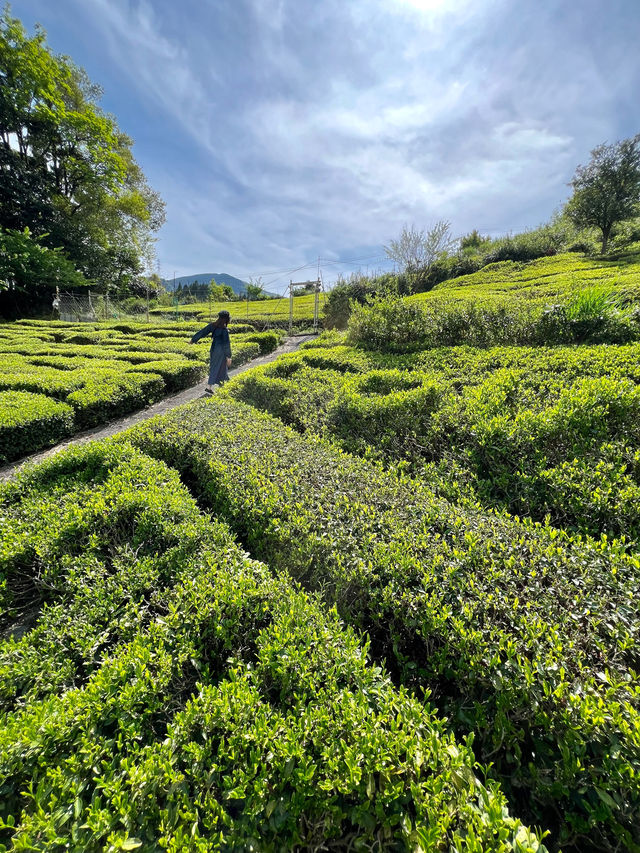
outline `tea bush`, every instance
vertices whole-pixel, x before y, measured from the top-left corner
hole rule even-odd
[[[640,495],[638,384],[640,380],[640,344],[616,347],[544,348],[446,348],[400,356],[344,348],[323,349],[325,362],[315,363],[309,350],[301,351],[236,379],[227,389],[232,396],[275,415],[300,430],[328,435],[345,450],[385,460],[387,464],[406,460],[415,475],[429,478],[440,492],[461,498],[465,490],[487,506],[498,507],[542,521],[547,516],[554,524],[598,536],[625,537],[631,547],[640,549],[640,518],[636,509]],[[343,372],[321,367],[340,362]],[[351,372],[343,368],[351,358]],[[459,489],[450,474],[455,471]]]
[[[321,846],[427,851],[437,849],[542,853],[541,839],[509,814],[498,786],[479,782],[470,746],[456,742],[430,708],[391,684],[383,671],[367,662],[367,647],[330,610],[239,550],[226,527],[201,513],[173,470],[123,443],[101,442],[63,453],[0,488],[0,535],[6,636],[0,642],[0,849],[146,850],[315,849]]]
[[[152,403],[161,398],[165,391],[165,384],[161,376],[155,373],[135,372],[126,372],[119,375],[114,374],[86,382],[82,389],[69,394],[65,400],[74,408],[76,415],[76,425],[78,429],[85,429]]]
[[[614,542],[573,539],[555,529],[438,501],[424,486],[342,453],[319,440],[299,436],[274,419],[224,397],[192,405],[136,427],[124,435],[146,453],[175,465],[206,505],[228,520],[252,553],[336,602],[343,617],[370,635],[375,653],[386,660],[405,684],[426,686],[460,733],[474,731],[474,747],[481,762],[491,762],[517,809],[555,831],[555,844],[578,849],[636,849],[640,844],[638,832],[640,733],[637,638],[640,622],[637,592],[639,561]]]
[[[169,329],[154,330],[145,324],[69,324],[41,321],[22,321],[12,324],[0,325],[0,392],[31,392],[71,406],[65,409],[64,428],[54,419],[49,418],[50,431],[44,420],[36,425],[32,400],[20,425],[13,433],[5,432],[6,449],[0,449],[0,461],[6,462],[54,443],[75,430],[96,426],[106,420],[119,417],[157,400],[167,393],[179,391],[204,379],[207,373],[208,342],[204,341],[198,346],[191,345],[189,339],[195,328],[194,324],[179,324]],[[251,327],[238,324],[232,346],[234,365],[240,365],[277,347],[281,339],[280,332],[256,333]],[[6,397],[6,417],[16,408]],[[70,412],[76,412],[71,430],[67,423]],[[159,336],[146,337],[155,330]]]
[[[7,462],[17,458],[24,454],[53,444],[72,433],[74,421],[73,409],[69,406],[39,394],[10,390],[12,391],[0,391],[0,462]]]

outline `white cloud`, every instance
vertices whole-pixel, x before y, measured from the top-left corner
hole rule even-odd
[[[561,201],[576,163],[598,142],[617,137],[612,92],[622,98],[619,82],[607,79],[607,64],[574,33],[577,18],[564,22],[561,3],[549,9],[530,0],[514,5],[501,0],[278,0],[183,0],[180,7],[166,0],[69,0],[60,7],[74,7],[78,17],[90,22],[97,47],[129,82],[121,96],[141,105],[156,137],[145,149],[155,185],[168,202],[168,221],[159,240],[167,265],[189,273],[202,266],[241,271],[295,265],[310,257],[352,247],[381,246],[407,221],[423,226],[438,218],[450,218],[457,232],[490,224],[501,231],[534,224]],[[638,57],[618,49],[637,74]],[[125,127],[136,138],[136,125]]]
[[[208,136],[209,123],[207,118],[209,101],[207,87],[212,81],[203,79],[192,66],[187,48],[178,37],[172,39],[163,34],[159,15],[150,0],[143,0],[133,5],[123,0],[92,0],[91,8],[82,2],[83,11],[90,13],[107,44],[113,62],[128,76],[132,86],[139,90],[144,99],[152,99],[168,117],[181,123],[180,132],[192,133],[199,140],[204,133]]]

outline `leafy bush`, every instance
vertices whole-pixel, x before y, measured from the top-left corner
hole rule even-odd
[[[330,348],[344,343],[345,334],[337,329],[331,329],[322,332],[316,337],[301,344],[299,348],[301,350],[320,348]]]
[[[74,425],[74,410],[69,406],[51,399],[43,395],[19,391],[0,391],[0,462],[8,462],[26,454],[54,444],[62,438],[72,433]]]
[[[34,604],[37,611],[17,635],[0,640],[0,693],[4,707],[0,741],[0,843],[7,847],[144,850],[314,849],[327,845],[406,850],[544,851],[538,837],[507,812],[504,797],[494,783],[485,788],[476,777],[470,746],[457,743],[431,709],[394,686],[380,669],[367,664],[367,646],[314,598],[294,588],[286,576],[274,579],[266,567],[246,557],[223,525],[202,515],[172,470],[123,444],[103,441],[62,454],[0,489],[3,575],[16,605]]]
[[[377,288],[369,278],[359,277],[355,280],[349,281],[339,281],[330,291],[323,309],[324,324],[327,329],[345,329],[347,325],[352,309],[352,301],[363,305],[369,297],[377,293]]]
[[[567,227],[543,226],[537,229],[519,234],[511,235],[493,240],[483,255],[484,264],[488,264],[506,260],[519,261],[529,261],[542,257],[554,255],[562,251],[573,237],[575,232]]]
[[[161,360],[151,361],[136,365],[136,373],[153,373],[161,376],[167,391],[174,392],[191,387],[205,378],[207,372],[205,364],[188,359],[179,360]]]
[[[354,305],[349,322],[347,339],[348,343],[362,345],[372,349],[389,350],[408,350],[419,347],[423,348],[430,331],[429,315],[421,306],[417,306],[392,298],[378,298],[368,305]]]
[[[23,358],[20,363],[13,367],[3,362],[3,373],[0,373],[0,390],[20,390],[48,396],[64,401],[69,393],[81,387],[84,383],[84,378],[75,371],[57,369],[51,366],[42,365],[35,368],[33,362]]]
[[[136,373],[132,371],[118,375],[114,374],[86,382],[82,389],[70,393],[67,397],[67,402],[75,409],[77,429],[86,429],[113,418],[138,409],[161,398],[165,389],[165,383],[160,375],[153,373]]]
[[[280,333],[273,331],[269,331],[265,332],[249,334],[243,337],[243,342],[249,343],[253,342],[258,344],[260,348],[260,354],[264,355],[271,352],[277,348],[281,341],[282,337]]]
[[[147,303],[146,299],[139,297],[132,296],[124,299],[120,302],[120,308],[127,314],[145,314],[147,310]]]
[[[640,562],[615,543],[581,541],[547,528],[448,504],[421,486],[346,455],[316,440],[299,437],[278,421],[227,399],[214,399],[145,423],[125,435],[145,452],[176,465],[206,504],[227,519],[253,553],[335,601],[342,615],[371,636],[374,653],[388,661],[404,683],[434,689],[434,699],[461,732],[474,731],[474,746],[481,761],[491,761],[517,808],[555,830],[555,843],[608,850],[640,845],[635,815],[639,806],[636,765],[640,751],[639,694],[633,678],[639,662],[634,639],[640,627],[636,585]]]
[[[605,313],[585,313],[588,294],[584,295],[581,308],[575,297],[566,305],[556,305],[546,309],[536,305],[499,304],[478,306],[470,303],[418,303],[380,297],[365,306],[354,306],[349,323],[347,341],[357,346],[391,352],[410,352],[430,347],[466,344],[477,346],[490,346],[498,344],[527,344],[600,342],[623,343],[640,338],[640,327],[633,314],[613,310],[612,302]]]

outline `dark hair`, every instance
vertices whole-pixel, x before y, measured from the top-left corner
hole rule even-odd
[[[230,315],[228,311],[223,310],[218,313],[218,317],[214,324],[217,328],[226,327],[230,320]]]

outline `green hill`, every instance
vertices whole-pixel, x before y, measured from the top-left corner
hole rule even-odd
[[[201,273],[191,275],[178,277],[174,279],[164,279],[162,284],[170,291],[179,286],[185,287],[194,285],[206,287],[213,278],[220,285],[229,285],[237,295],[242,295],[246,293],[247,286],[247,282],[228,274],[218,273]],[[276,297],[278,294],[269,293],[269,296]]]
[[[506,295],[521,299],[550,301],[590,285],[605,284],[633,302],[640,296],[640,247],[636,244],[626,253],[617,257],[601,258],[590,258],[582,254],[568,252],[527,262],[506,261],[490,264],[475,273],[447,280],[436,286],[433,290],[410,297],[408,301],[420,302],[438,297],[457,300],[503,300]]]

